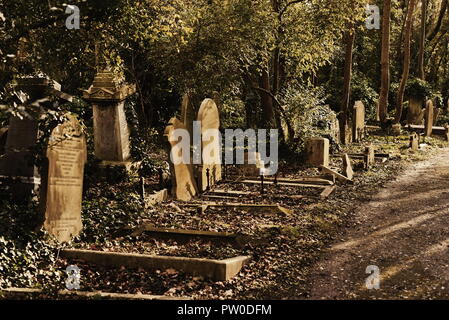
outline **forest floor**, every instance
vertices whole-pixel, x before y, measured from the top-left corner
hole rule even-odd
[[[449,149],[445,148],[426,161],[409,165],[397,179],[387,184],[368,202],[363,205],[355,212],[352,226],[342,229],[337,241],[326,250],[322,258],[311,268],[312,272],[308,278],[308,299],[449,299],[449,253]],[[367,289],[366,280],[370,275],[365,269],[370,265],[378,267],[380,272],[380,289]]]

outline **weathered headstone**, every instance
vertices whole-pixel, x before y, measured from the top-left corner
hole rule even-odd
[[[73,237],[78,235],[82,229],[81,212],[84,168],[87,158],[86,141],[81,126],[76,118],[72,115],[68,115],[68,120],[54,129],[51,134],[48,145],[46,154],[48,161],[47,173],[43,180],[41,191],[41,201],[40,205],[45,214],[44,228],[60,242],[69,242]]]
[[[354,175],[354,174],[350,158],[347,153],[342,155],[343,165],[343,175],[345,175],[348,179],[352,180]]]
[[[444,127],[445,131],[444,135],[445,141],[449,141],[449,125],[447,124],[445,124]]]
[[[329,140],[325,138],[311,138],[306,140],[305,146],[306,154],[306,163],[310,165],[317,166],[323,166],[327,167],[329,164]]]
[[[353,142],[360,142],[361,139],[363,139],[365,132],[365,107],[361,101],[357,101],[354,106],[353,111],[353,128],[352,132],[353,136]]]
[[[33,149],[36,145],[38,134],[38,115],[39,111],[31,110],[27,110],[30,118],[20,117],[11,117],[9,121],[8,133],[5,138],[4,155],[0,162],[0,176],[4,179],[8,179],[9,192],[13,198],[18,201],[25,200],[37,193],[40,182],[39,173],[33,162]],[[60,84],[45,77],[37,77],[35,78],[25,78],[19,79],[17,88],[27,93],[29,97],[28,103],[44,98],[49,95],[51,90],[57,91],[61,88]]]
[[[198,189],[193,173],[193,169],[190,161],[187,163],[180,161],[180,163],[174,163],[169,160],[172,179],[172,194],[176,199],[184,201],[190,201],[194,196],[198,194]],[[167,138],[170,145],[170,153],[178,151],[178,154],[174,155],[181,159],[185,156],[182,152],[189,152],[188,156],[190,160],[190,150],[183,150],[182,148],[178,148],[177,145],[181,142],[178,137],[175,136],[174,131],[178,129],[187,130],[184,124],[178,118],[172,118],[165,130],[164,134]]]
[[[417,133],[415,132],[410,135],[410,143],[409,147],[410,147],[412,151],[416,151],[419,150],[419,137]]]
[[[91,101],[93,105],[94,135],[95,155],[98,159],[103,160],[103,165],[122,165],[129,168],[130,162],[130,153],[129,130],[124,109],[125,101],[127,97],[135,92],[135,86],[123,84],[121,79],[117,79],[111,71],[104,71],[96,74],[93,84],[87,91],[84,91],[83,96],[86,100]]]
[[[432,133],[433,128],[434,110],[433,102],[430,100],[429,100],[426,105],[425,116],[425,135],[426,137],[430,137]]]
[[[423,105],[423,101],[420,99],[411,98],[409,101],[409,104],[407,116],[407,124],[412,124],[410,125],[417,124],[421,124],[422,120],[423,113],[422,109]]]
[[[202,150],[202,164],[198,170],[200,175],[198,183],[200,190],[205,191],[208,185],[212,186],[222,179],[221,156],[221,142],[218,135],[220,124],[220,118],[218,109],[215,103],[212,99],[205,99],[202,103],[199,110],[197,120],[201,122]]]
[[[374,163],[375,161],[375,151],[374,146],[370,145],[365,148],[364,155],[365,169],[368,170],[369,170]]]
[[[192,141],[193,133],[193,122],[195,119],[195,108],[193,104],[192,103],[192,97],[190,93],[186,93],[183,95],[180,113],[182,123],[183,122],[187,129],[190,135]]]

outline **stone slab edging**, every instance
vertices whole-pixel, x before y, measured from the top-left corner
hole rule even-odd
[[[225,281],[229,280],[239,273],[242,267],[250,260],[250,256],[240,256],[222,260],[210,259],[149,255],[133,253],[125,253],[105,252],[92,250],[72,249],[65,249],[61,251],[61,257],[69,259],[78,259],[93,264],[112,267],[118,267],[141,268],[151,270],[160,270],[173,269],[190,274],[212,279],[216,281]]]
[[[188,297],[177,297],[158,295],[139,294],[119,293],[110,293],[98,291],[99,292],[78,291],[60,290],[56,293],[59,295],[71,295],[85,297],[92,297],[113,298],[117,299],[138,300],[193,300]],[[0,292],[11,295],[18,294],[38,294],[43,292],[43,289],[27,288],[16,288],[12,287],[12,288],[1,289]]]

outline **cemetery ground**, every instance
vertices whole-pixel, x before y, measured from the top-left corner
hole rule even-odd
[[[186,204],[179,201],[171,201],[145,206],[141,198],[141,180],[137,177],[122,178],[115,169],[104,177],[97,176],[88,163],[86,170],[82,215],[83,231],[72,243],[63,245],[52,242],[44,231],[35,229],[36,205],[32,203],[25,206],[3,201],[0,228],[4,236],[0,254],[0,286],[43,289],[39,292],[22,295],[13,294],[13,298],[42,298],[71,299],[75,297],[60,294],[65,287],[67,265],[75,265],[80,268],[80,290],[88,292],[128,293],[191,299],[268,299],[397,297],[394,287],[376,294],[362,290],[366,276],[363,269],[370,264],[375,264],[378,253],[384,259],[401,259],[405,265],[396,260],[397,268],[414,267],[404,274],[394,269],[389,270],[392,277],[397,276],[396,287],[404,297],[431,297],[424,292],[408,295],[400,274],[408,280],[415,280],[413,272],[429,274],[430,263],[422,271],[418,262],[412,259],[418,241],[423,248],[431,248],[435,241],[430,241],[425,232],[443,236],[442,226],[428,229],[417,239],[411,234],[399,241],[392,231],[384,240],[382,232],[387,225],[393,228],[409,216],[411,225],[422,208],[431,209],[439,205],[399,198],[397,203],[390,192],[392,180],[406,172],[405,178],[392,183],[407,190],[414,187],[424,198],[426,189],[434,198],[436,190],[444,193],[443,177],[436,171],[428,175],[428,181],[417,180],[427,175],[418,168],[439,170],[438,161],[448,157],[447,143],[438,137],[426,139],[426,146],[414,153],[408,148],[409,136],[389,137],[373,132],[363,143],[353,144],[338,152],[361,153],[369,142],[376,146],[376,152],[390,154],[389,160],[377,162],[369,171],[364,170],[362,160],[352,159],[355,173],[354,181],[347,183],[336,182],[338,188],[326,198],[319,197],[322,189],[307,188],[278,184],[265,184],[263,195],[259,184],[247,184],[229,176],[211,191]],[[173,257],[204,258],[220,260],[240,256],[250,256],[249,260],[233,278],[226,281],[218,281],[169,268],[153,271],[137,268],[103,266],[64,256],[64,249],[87,249],[107,252],[153,254]],[[241,202],[248,204],[276,204],[286,209],[261,210],[228,206],[203,207],[203,201],[214,199],[214,189],[219,193],[223,190],[239,191],[239,195],[220,200],[224,203]],[[303,163],[289,158],[281,165],[278,179],[291,179],[318,174],[318,169],[297,164]],[[172,236],[162,233],[160,228],[221,232],[222,238],[216,234],[212,237],[183,235]],[[348,242],[343,254],[327,251],[330,244],[371,234],[372,230],[380,235],[369,237],[361,244]],[[160,177],[156,174],[145,179],[146,195],[158,189]],[[365,211],[360,210],[377,202],[381,200],[379,213],[373,209]],[[331,167],[341,168],[341,157],[331,157]],[[402,206],[401,216],[388,207],[389,203]],[[162,150],[153,156],[166,159]],[[343,270],[348,272],[348,278],[338,272]],[[381,198],[372,200],[381,190]],[[433,281],[426,283],[431,288]],[[429,158],[431,166],[425,164]]]

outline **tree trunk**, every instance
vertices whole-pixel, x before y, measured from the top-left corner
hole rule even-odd
[[[274,115],[273,100],[271,96],[267,93],[259,90],[260,94],[263,113],[263,125],[268,127],[266,128],[273,128],[274,122]],[[261,75],[259,85],[260,87],[268,92],[271,92],[270,79],[268,71],[264,70]]]
[[[346,134],[348,125],[348,113],[349,107],[351,86],[353,57],[353,50],[355,39],[355,33],[354,26],[355,25],[351,24],[348,31],[346,35],[346,51],[345,56],[344,79],[344,86],[340,117],[340,141],[344,144],[348,143]]]
[[[428,41],[432,41],[436,36],[440,30],[441,28],[444,17],[445,14],[447,9],[449,0],[442,0],[441,6],[438,19],[435,28],[429,34],[427,37],[427,38]]]
[[[378,105],[378,119],[382,122],[386,122],[387,116],[388,99],[390,83],[390,34],[391,4],[391,0],[385,0],[383,8],[382,25],[382,33],[381,56],[381,84],[379,100]]]
[[[425,80],[425,70],[424,61],[425,51],[426,33],[426,29],[427,7],[427,0],[421,0],[422,5],[421,16],[421,32],[420,39],[419,52],[418,59],[419,77],[420,79]]]
[[[399,123],[402,117],[403,101],[405,89],[409,74],[410,64],[410,52],[411,32],[413,19],[413,15],[416,3],[416,0],[410,0],[407,16],[406,28],[405,32],[404,43],[404,53],[403,72],[398,92],[397,97],[396,108],[395,123]]]

